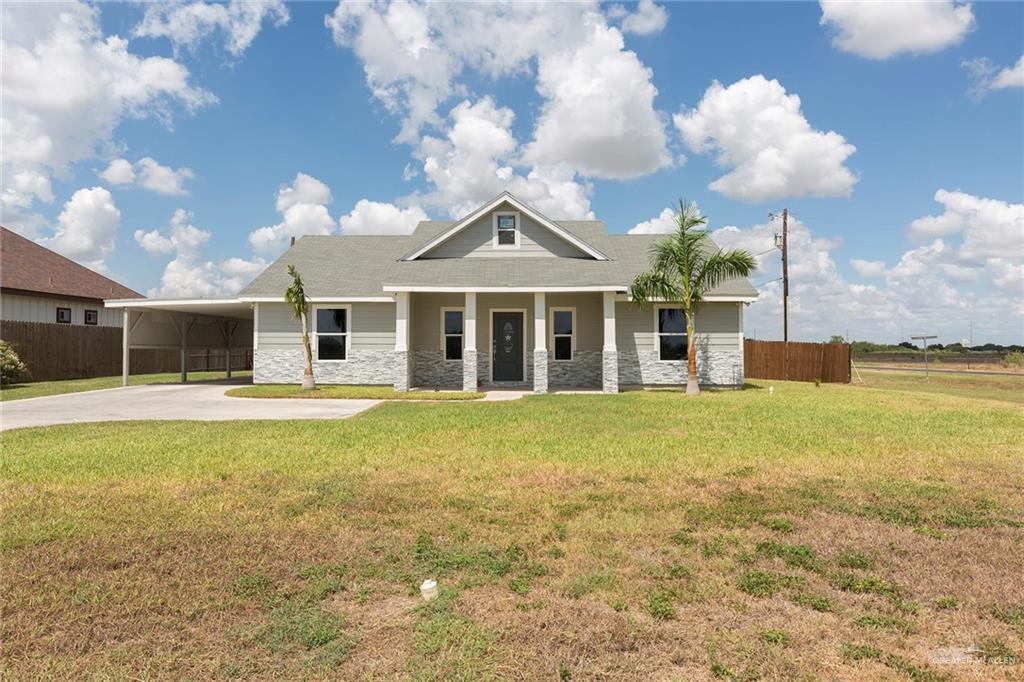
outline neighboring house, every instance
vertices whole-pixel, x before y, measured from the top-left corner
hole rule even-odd
[[[121,316],[118,312],[104,307],[104,299],[142,298],[140,294],[116,282],[38,244],[6,228],[0,227],[0,320],[7,322],[37,322],[65,326],[81,326],[120,327]]]
[[[635,276],[649,268],[649,248],[661,235],[609,235],[602,222],[552,220],[506,192],[456,222],[424,221],[408,236],[304,236],[234,298],[184,301],[108,301],[109,307],[123,307],[127,316],[134,308],[253,317],[254,381],[258,383],[299,383],[305,365],[299,327],[282,295],[290,283],[286,266],[296,265],[312,303],[311,326],[315,379],[320,384],[393,384],[396,389],[456,387],[473,392],[480,386],[525,385],[542,394],[552,388],[598,388],[614,393],[622,386],[678,385],[686,383],[686,327],[681,308],[668,302],[641,308],[628,299],[628,286]],[[725,282],[708,296],[696,322],[700,382],[715,385],[740,385],[743,381],[743,307],[758,295],[747,279]]]

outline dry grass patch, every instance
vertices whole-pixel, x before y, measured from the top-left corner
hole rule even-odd
[[[94,424],[19,431],[4,435],[1,597],[6,608],[0,628],[4,664],[12,678],[207,678],[478,679],[520,677],[591,679],[938,679],[1014,679],[1024,647],[1024,588],[1019,579],[1024,532],[1021,410],[936,395],[908,402],[902,394],[780,384],[770,400],[763,391],[716,392],[693,402],[665,392],[604,396],[555,396],[476,406],[390,404],[343,422]],[[934,663],[936,650],[976,646],[987,663],[954,667]],[[441,598],[422,603],[417,586],[428,576],[440,581]],[[687,424],[686,434],[666,435],[666,425]]]

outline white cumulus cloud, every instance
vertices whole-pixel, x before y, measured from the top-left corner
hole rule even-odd
[[[185,47],[194,50],[200,41],[214,34],[222,34],[225,46],[229,53],[236,57],[245,52],[261,30],[264,21],[268,21],[276,27],[285,26],[291,17],[283,0],[269,0],[262,2],[251,0],[232,0],[227,3],[191,2],[157,2],[147,4],[145,13],[141,21],[132,31],[135,37],[164,37],[169,39],[176,48]]]
[[[362,62],[370,92],[402,122],[396,141],[410,145],[413,157],[423,164],[424,177],[433,185],[426,200],[454,213],[456,205],[478,204],[502,189],[525,192],[540,202],[562,201],[553,213],[561,218],[589,215],[589,178],[631,178],[671,165],[663,117],[654,108],[653,74],[624,43],[621,30],[611,25],[596,3],[359,3],[342,2],[324,20],[337,45],[352,50]],[[511,132],[512,111],[486,97],[471,97],[467,81],[472,75],[489,79],[534,75],[543,103],[533,127],[533,140],[519,141]],[[488,171],[476,181],[445,160],[469,156]],[[631,27],[648,31],[662,8],[644,3]],[[459,140],[475,134],[493,136],[479,152],[471,150]],[[445,107],[455,97],[469,102]],[[478,130],[469,130],[470,118],[477,119]],[[405,178],[415,177],[415,169],[406,169]],[[464,113],[459,107],[475,107]]]
[[[150,157],[143,157],[134,164],[123,158],[114,159],[104,171],[100,172],[99,176],[108,182],[116,186],[127,187],[137,184],[142,187],[161,194],[176,196],[188,195],[187,191],[183,186],[185,181],[194,177],[192,170],[186,167],[175,169],[160,164],[154,159]]]
[[[674,232],[677,226],[677,211],[670,208],[664,208],[658,216],[649,220],[638,223],[627,232],[630,234],[666,234]]]
[[[821,0],[821,25],[827,26],[834,32],[832,43],[837,49],[871,59],[886,59],[901,53],[923,54],[932,53],[960,43],[975,24],[971,4],[942,0],[915,1],[911,0]]]
[[[106,260],[114,250],[116,236],[121,216],[109,191],[101,187],[80,189],[65,203],[52,236],[37,240],[43,245],[95,270],[106,271]]]
[[[127,41],[115,35],[104,36],[99,23],[100,7],[71,3],[4,3],[0,9],[4,29],[0,50],[4,55],[4,75],[0,82],[4,104],[0,125],[3,150],[2,176],[21,180],[5,186],[2,196],[5,222],[15,219],[35,201],[53,201],[50,176],[67,172],[74,163],[91,157],[99,146],[111,143],[115,127],[124,117],[155,117],[168,125],[176,108],[189,113],[216,100],[214,95],[192,84],[189,69],[172,59],[161,57],[139,57],[130,51]]]
[[[403,208],[390,203],[385,203],[360,199],[349,214],[342,216],[339,221],[342,234],[353,235],[410,234],[419,222],[427,219],[427,214],[418,206]]]
[[[282,216],[282,221],[274,225],[259,228],[250,233],[249,240],[254,250],[265,253],[276,253],[286,248],[290,237],[299,237],[303,235],[326,235],[334,232],[335,222],[325,205],[333,200],[329,189],[322,181],[303,173],[298,173],[292,184],[279,187],[276,199],[276,208]]]
[[[707,90],[696,108],[682,111],[674,116],[674,122],[687,146],[695,152],[716,153],[716,164],[733,170],[709,184],[711,189],[731,198],[754,202],[801,196],[848,196],[858,178],[843,164],[857,149],[838,133],[815,130],[803,115],[799,96],[788,93],[778,81],[756,74],[726,87],[715,81]]]
[[[652,0],[641,0],[637,3],[635,11],[631,12],[620,4],[610,9],[609,15],[621,19],[619,26],[623,33],[630,33],[640,35],[648,35],[661,32],[666,26],[668,19],[668,14],[664,7],[658,5]]]
[[[866,277],[876,277],[882,275],[886,269],[885,261],[856,259],[850,259],[850,266],[860,275]]]
[[[234,256],[218,263],[202,258],[202,249],[212,236],[210,232],[194,226],[191,221],[194,215],[183,209],[177,209],[171,218],[168,232],[135,230],[134,237],[137,243],[151,255],[174,253],[174,257],[166,265],[161,276],[160,285],[147,291],[147,296],[155,298],[181,298],[221,296],[236,293],[267,265],[266,261],[258,257],[248,261]]]

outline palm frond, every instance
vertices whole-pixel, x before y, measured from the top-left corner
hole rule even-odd
[[[744,250],[731,250],[729,251],[720,251],[708,257],[696,279],[695,287],[701,297],[725,281],[731,279],[746,277],[757,267],[756,259],[748,252]]]
[[[682,294],[673,277],[662,271],[655,270],[650,272],[641,274],[635,277],[629,288],[630,297],[639,305],[644,306],[655,300],[678,300]]]
[[[287,270],[289,275],[292,279],[292,284],[286,290],[284,295],[285,301],[291,305],[294,317],[298,319],[307,307],[307,301],[303,282],[300,275],[294,265],[289,265]]]

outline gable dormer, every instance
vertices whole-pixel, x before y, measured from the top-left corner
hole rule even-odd
[[[407,261],[420,259],[498,257],[546,257],[609,260],[605,255],[536,210],[507,192],[503,193],[461,219],[402,259]]]

